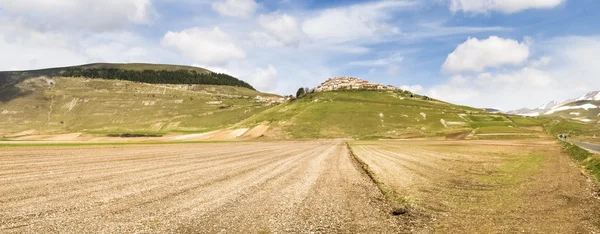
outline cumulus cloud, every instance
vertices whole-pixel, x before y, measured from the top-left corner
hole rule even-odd
[[[453,12],[464,11],[462,12],[481,13],[485,13],[493,11],[496,11],[508,14],[523,11],[529,9],[547,9],[557,7],[567,0],[450,0],[450,10]]]
[[[253,74],[250,75],[248,81],[252,86],[261,91],[266,92],[274,92],[276,91],[278,76],[278,72],[276,68],[270,65],[266,68],[256,68]]]
[[[235,41],[226,33],[222,31],[219,27],[215,27],[212,29],[205,29],[196,27],[177,32],[172,32],[170,31],[165,34],[161,42],[164,47],[173,49],[190,59],[195,63],[205,65],[222,65],[227,63],[231,60],[242,59],[246,57],[245,51],[235,43]]]
[[[0,0],[0,8],[6,16],[17,18],[37,27],[41,29],[47,30],[71,28],[83,28],[98,31],[102,31],[113,30],[121,27],[127,23],[145,24],[149,24],[152,20],[156,13],[150,0],[107,0],[103,1],[91,0],[46,0],[42,1],[34,0]]]
[[[528,43],[509,39],[505,39],[494,36],[481,40],[474,38],[470,38],[465,42],[459,45],[447,58],[442,67],[442,72],[447,73],[476,72],[480,72],[489,67],[498,67],[504,65],[519,65],[526,61],[529,56],[530,52]]]
[[[259,24],[271,34],[279,40],[286,45],[296,45],[305,39],[306,35],[302,32],[296,19],[292,16],[286,14],[276,13],[278,12],[266,15],[261,15],[258,20]]]
[[[404,85],[399,87],[400,89],[409,91],[413,93],[421,93],[419,92],[423,91],[423,87],[420,85]]]
[[[73,65],[94,62],[159,62],[164,58],[168,58],[168,54],[154,48],[142,37],[130,32],[118,31],[95,33],[91,34],[79,32],[41,31],[17,20],[0,19],[0,50],[3,54],[12,56],[0,56],[0,70],[22,70]]]
[[[258,8],[258,4],[253,0],[218,0],[212,4],[212,7],[215,11],[224,16],[236,17],[243,18],[247,18],[253,15]]]
[[[520,70],[508,73],[492,74],[494,73],[485,73],[478,75],[475,81],[478,86],[486,88],[488,87],[492,87],[496,89],[509,89],[509,90],[522,87],[529,87],[535,89],[541,88],[545,88],[549,86],[553,80],[552,76],[547,72],[533,68],[525,67]]]
[[[315,40],[328,40],[334,42],[344,42],[358,39],[399,33],[400,31],[397,27],[386,22],[392,12],[414,6],[416,3],[412,1],[380,1],[380,2],[361,4],[345,7],[327,9],[310,18],[303,22],[302,27],[303,31]]]

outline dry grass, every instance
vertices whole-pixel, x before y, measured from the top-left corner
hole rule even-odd
[[[379,182],[399,194],[413,206],[421,208],[434,217],[431,221],[437,232],[448,233],[506,233],[519,232],[542,233],[586,233],[598,231],[596,224],[599,218],[600,203],[594,197],[594,184],[581,174],[580,170],[553,140],[467,141],[422,141],[396,141],[356,142],[351,145],[354,151],[370,168]]]

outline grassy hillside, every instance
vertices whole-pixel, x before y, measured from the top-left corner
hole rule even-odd
[[[450,104],[434,100],[426,100],[418,95],[411,98],[411,94],[406,92],[379,92],[371,91],[347,92],[334,92],[312,93],[301,99],[272,108],[244,121],[236,126],[250,127],[260,124],[268,124],[272,126],[269,135],[274,138],[342,138],[349,137],[361,139],[378,138],[397,138],[437,136],[482,138],[500,138],[508,136],[531,137],[537,137],[543,134],[543,125],[546,120],[488,113],[484,110]]]
[[[146,84],[126,81],[59,77],[51,79],[41,77],[27,79],[14,86],[22,95],[0,102],[0,136],[23,132],[33,134],[75,132],[83,132],[103,134],[139,132],[163,133],[176,131],[185,132],[200,132],[224,128],[269,108],[268,104],[257,102],[254,98],[258,95],[276,98],[278,96],[265,94],[245,88],[226,86]]]
[[[94,63],[85,65],[24,71],[12,71],[0,72],[0,102],[4,102],[20,96],[28,94],[15,86],[29,78],[46,77],[50,78],[63,76],[70,77],[102,78],[134,81],[148,83],[175,84],[196,84],[219,85],[245,87],[251,89],[255,89],[251,86],[243,81],[225,74],[213,73],[210,71],[202,68],[186,66],[155,64],[144,64],[140,63],[124,64]]]

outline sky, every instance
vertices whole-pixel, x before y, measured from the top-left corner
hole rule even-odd
[[[549,101],[574,98],[600,88],[600,1],[594,0],[297,0],[0,0],[0,70],[24,70],[99,62],[138,62],[200,66],[216,72],[224,72],[246,81],[261,91],[285,95],[292,94],[300,87],[315,87],[329,77],[352,76],[383,84],[389,84],[456,104],[507,110],[538,107]]]

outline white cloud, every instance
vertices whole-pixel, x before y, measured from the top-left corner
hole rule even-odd
[[[367,60],[353,61],[349,63],[349,65],[354,66],[379,67],[377,66],[387,66],[395,64],[400,63],[404,60],[404,57],[398,54],[394,54],[389,57],[383,59]]]
[[[445,83],[431,87],[427,92],[430,96],[446,101],[478,107],[488,107],[506,110],[513,110],[525,107],[530,108],[535,108],[550,101],[560,101],[578,97],[588,92],[598,90],[600,83],[598,76],[600,68],[597,64],[597,56],[600,52],[600,36],[593,36],[579,37],[573,36],[571,37],[562,37],[536,42],[533,51],[537,51],[536,58],[518,68],[481,73],[465,76],[455,76],[448,79]]]
[[[261,91],[266,92],[277,92],[276,86],[277,88],[278,72],[276,68],[270,65],[266,68],[256,68],[253,74],[250,75],[248,81],[252,86]]]
[[[548,72],[529,67],[525,67],[514,71],[502,73],[481,73],[474,76],[466,76],[458,75],[450,77],[448,81],[444,84],[435,86],[428,90],[428,94],[433,97],[441,100],[478,107],[484,107],[499,108],[505,110],[521,108],[533,104],[534,106],[550,100],[544,99],[552,96],[554,90],[557,85],[554,77]]]
[[[413,93],[421,93],[419,92],[423,91],[423,87],[420,85],[412,85],[410,86],[406,85],[402,85],[404,86],[400,86],[400,89],[409,91]]]
[[[529,9],[547,9],[557,7],[567,0],[450,0],[450,10],[453,12],[463,11],[464,12],[481,13],[485,13],[493,11],[496,11],[508,14],[523,11]]]
[[[258,4],[253,0],[218,0],[212,4],[212,8],[217,12],[222,15],[226,16],[243,18],[247,18],[253,15],[258,8]]]
[[[546,88],[551,84],[553,80],[552,76],[548,73],[534,68],[525,67],[520,70],[508,73],[502,73],[498,74],[486,73],[481,74],[476,77],[475,82],[478,86],[483,88],[494,87],[494,89],[507,89],[509,90],[519,88],[527,87],[536,89],[537,88]]]
[[[380,1],[380,2],[361,4],[345,7],[327,9],[321,12],[316,16],[310,18],[303,22],[302,27],[303,31],[315,40],[327,40],[333,42],[345,42],[358,39],[376,37],[393,34],[397,34],[401,31],[395,26],[386,22],[387,19],[391,17],[391,13],[400,9],[404,9],[415,5],[415,1]]]
[[[452,103],[460,104],[464,104],[466,103],[472,105],[477,106],[473,100],[475,98],[479,96],[480,92],[476,89],[472,87],[461,85],[444,84],[442,85],[434,86],[427,91],[427,95],[431,96],[433,98]]]
[[[296,45],[305,39],[306,35],[302,32],[296,19],[292,16],[286,14],[276,13],[265,15],[261,15],[258,20],[259,24],[271,34],[279,40],[286,45]]]
[[[36,0],[0,0],[0,9],[9,17],[17,18],[37,27],[44,30],[74,28],[84,28],[96,31],[102,31],[113,30],[121,27],[127,23],[148,24],[151,22],[156,13],[150,0],[106,0],[102,1],[92,0],[46,0],[42,1]]]
[[[549,65],[552,60],[552,58],[548,56],[544,56],[537,60],[531,61],[530,63],[532,67],[543,67]]]
[[[80,32],[74,33],[47,31],[40,31],[25,24],[20,21],[9,20],[0,18],[0,50],[3,54],[12,56],[0,56],[0,70],[23,70],[72,65],[95,62],[158,62],[162,59],[169,58],[168,54],[158,49],[154,48],[143,38],[133,33],[120,31],[106,32],[89,34]]]
[[[174,49],[195,63],[205,65],[222,65],[236,59],[242,59],[246,57],[246,53],[242,48],[238,46],[232,38],[218,27],[211,29],[193,28],[188,29],[178,32],[169,32],[165,34],[161,42],[166,48]]]
[[[447,73],[476,72],[480,72],[489,67],[498,67],[504,65],[519,65],[526,61],[530,52],[528,43],[524,42],[521,43],[515,40],[501,38],[493,36],[483,40],[479,40],[476,38],[470,38],[465,42],[459,45],[447,58],[442,67],[442,72]]]

